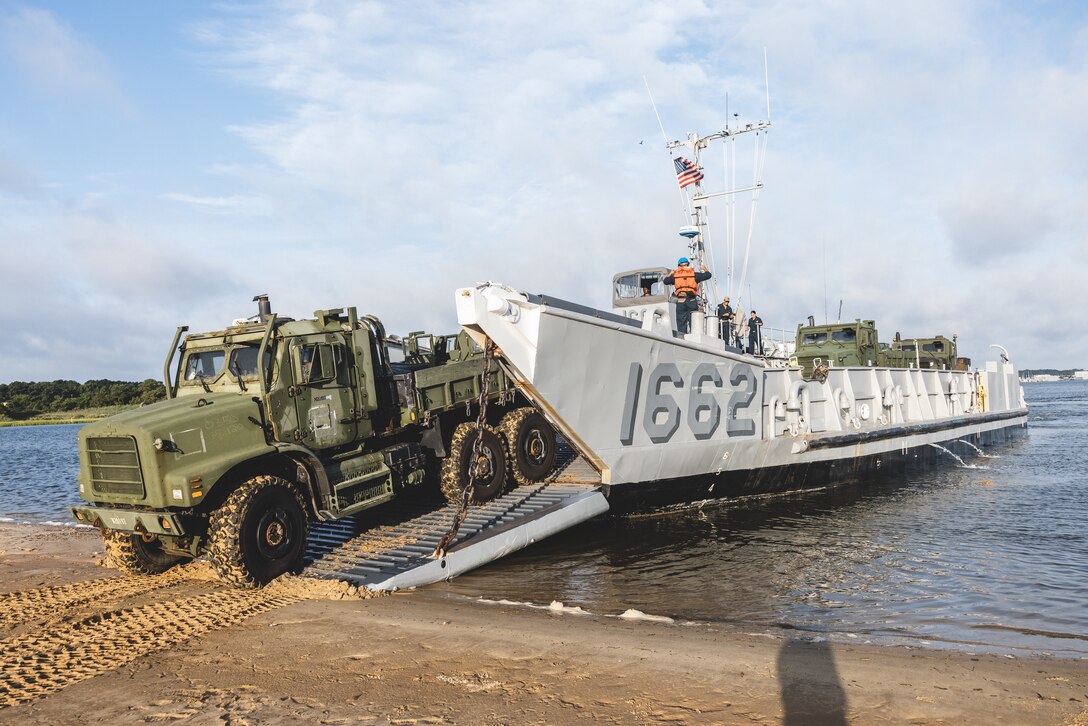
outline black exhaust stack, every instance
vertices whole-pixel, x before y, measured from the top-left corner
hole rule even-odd
[[[259,318],[261,322],[267,322],[271,317],[271,309],[268,294],[262,294],[254,297],[252,300],[258,302],[259,314]]]

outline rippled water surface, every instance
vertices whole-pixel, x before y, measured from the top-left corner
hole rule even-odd
[[[835,637],[991,650],[1044,652],[1088,658],[1088,381],[1025,385],[1031,411],[1028,429],[1011,442],[985,451],[996,458],[965,454],[969,469],[953,464],[943,469],[905,474],[902,479],[845,486],[814,493],[719,504],[686,511],[595,521],[444,585],[452,593],[546,604],[556,599],[598,613],[618,613],[630,608],[683,619],[721,621],[757,626],[781,625],[831,634]]]
[[[682,619],[729,622],[757,629],[783,625],[839,638],[1013,652],[1042,652],[1088,658],[1088,381],[1025,385],[1031,410],[1029,428],[1012,442],[986,451],[995,459],[965,453],[967,469],[950,460],[947,468],[903,475],[902,479],[845,486],[812,493],[748,500],[647,516],[599,519],[439,587],[456,594],[546,604],[556,600],[598,613],[619,613],[629,608]],[[76,502],[76,426],[0,428],[0,519],[68,522],[64,507]]]
[[[76,479],[78,468],[77,433],[82,426],[77,424],[11,427],[0,427],[0,521],[68,522],[71,518],[64,507],[79,503]]]

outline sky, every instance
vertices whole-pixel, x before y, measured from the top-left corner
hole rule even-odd
[[[669,140],[767,119],[766,81],[772,111],[745,290],[738,290],[770,328],[792,329],[808,316],[876,319],[882,338],[959,333],[960,351],[981,364],[1000,343],[1021,368],[1088,366],[1088,6],[1078,3],[768,1],[572,2],[16,2],[0,3],[0,380],[158,379],[176,326],[213,330],[256,311],[253,295],[268,293],[275,311],[298,318],[323,308],[353,306],[382,318],[390,332],[455,332],[454,289],[488,280],[608,309],[613,273],[645,266],[672,266],[686,248],[676,230],[687,221],[648,86]],[[717,280],[725,279],[724,208],[710,210]],[[720,151],[706,152],[706,191],[724,189],[727,179]],[[750,135],[737,139],[739,183],[752,180]],[[748,235],[751,197],[738,195],[738,238]]]

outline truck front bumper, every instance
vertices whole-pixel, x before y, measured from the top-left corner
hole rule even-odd
[[[186,531],[179,518],[171,513],[138,511],[86,505],[69,507],[69,510],[77,521],[100,528],[128,532],[176,536],[186,535]]]

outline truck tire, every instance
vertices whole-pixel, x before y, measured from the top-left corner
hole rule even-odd
[[[482,438],[479,466],[474,484],[474,494],[469,503],[475,504],[487,502],[501,495],[506,488],[507,478],[507,458],[503,440],[493,428],[485,425],[480,431]],[[469,480],[470,463],[477,430],[475,423],[461,423],[454,430],[448,450],[448,454],[442,462],[440,482],[441,491],[448,502],[455,505],[461,505],[463,491]]]
[[[189,558],[164,552],[160,541],[156,537],[146,541],[142,535],[105,529],[102,533],[107,561],[114,567],[128,574],[151,575],[160,574]]]
[[[551,473],[555,466],[556,456],[556,436],[553,428],[539,412],[529,407],[523,407],[507,413],[500,422],[499,429],[506,441],[512,475],[519,485],[523,485],[542,481]]]
[[[212,513],[210,520],[208,553],[212,564],[221,580],[238,587],[249,589],[259,588],[284,573],[296,571],[300,566],[308,531],[308,519],[302,493],[286,479],[264,475],[248,480],[230,494],[224,503]]]

